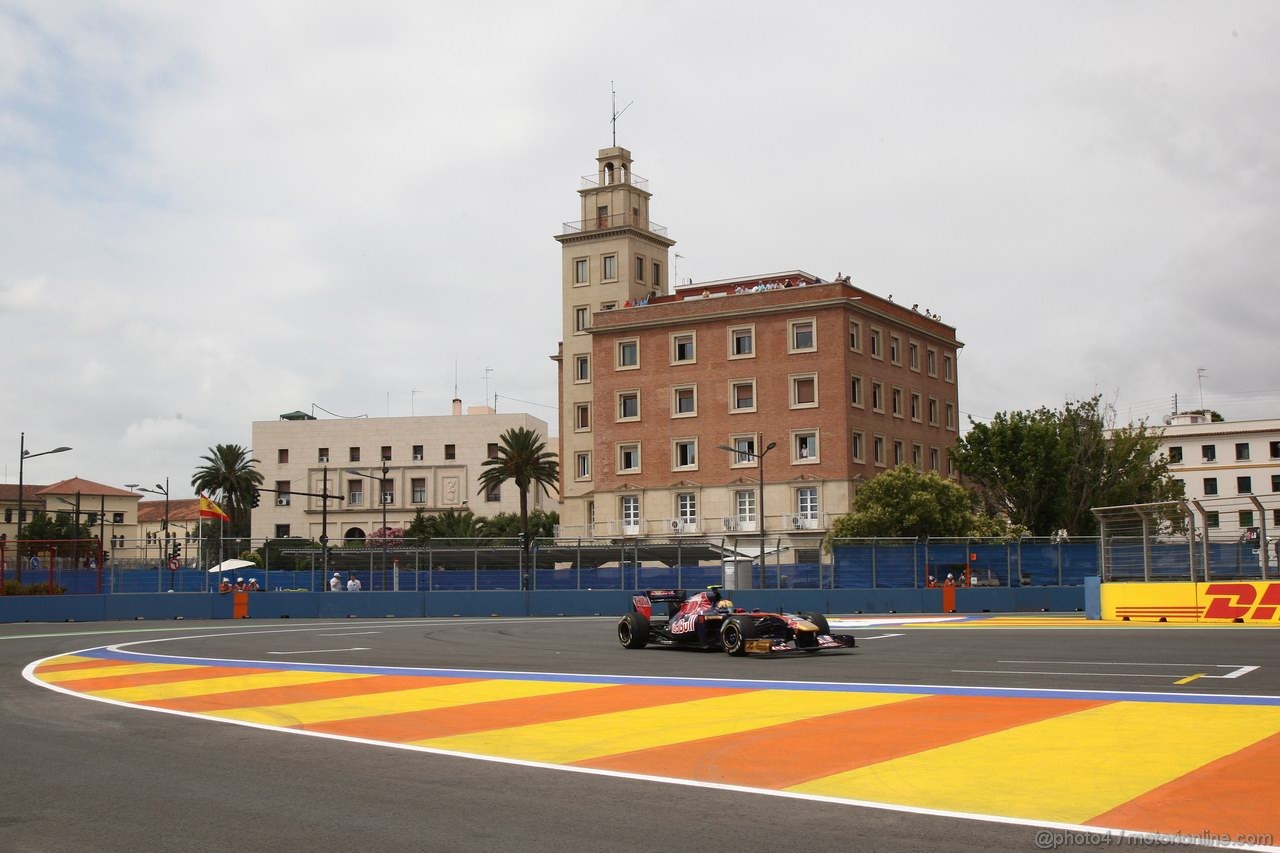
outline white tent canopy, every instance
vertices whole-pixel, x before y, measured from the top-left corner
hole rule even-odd
[[[239,559],[228,559],[212,567],[208,570],[210,573],[227,572],[233,572],[245,568],[256,568],[256,564],[250,561]]]

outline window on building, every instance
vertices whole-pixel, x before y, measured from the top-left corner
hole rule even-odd
[[[872,411],[880,413],[884,413],[884,388],[881,382],[873,380],[872,385]]]
[[[754,525],[756,518],[756,492],[752,490],[736,490],[734,494],[734,500],[735,512],[739,527],[746,525]]]
[[[380,487],[381,503],[388,504],[394,503],[395,485],[394,479],[389,478],[387,479],[380,479]]]
[[[116,524],[123,524],[125,520],[125,512],[113,512],[112,517],[112,522]],[[123,536],[120,537],[123,539]]]
[[[697,467],[697,442],[693,439],[677,439],[673,445],[673,469],[693,468]]]
[[[637,532],[640,524],[640,514],[639,497],[635,495],[625,495],[620,497],[620,515],[625,532]]]
[[[851,457],[853,461],[858,462],[864,461],[863,455],[864,453],[864,434],[860,431],[853,431],[851,434]]]
[[[1215,496],[1219,494],[1218,481],[1216,477],[1204,478],[1203,485],[1203,493],[1207,496]]]
[[[818,435],[816,430],[793,433],[793,462],[818,462]]]
[[[946,428],[952,430],[956,429],[956,417],[954,404],[948,402],[945,404],[946,420]]]
[[[617,365],[619,369],[635,368],[639,366],[639,346],[637,340],[626,340],[617,342]]]
[[[1208,462],[1216,461],[1216,446],[1211,444],[1202,445],[1202,455],[1203,461]]]
[[[1252,494],[1251,476],[1237,476],[1237,494]]]
[[[330,460],[330,455],[329,448],[326,447],[318,448],[317,459],[318,463],[327,464]]]
[[[935,472],[939,471],[939,452],[937,448],[930,448],[930,470]]]
[[[427,487],[425,478],[413,478],[411,481],[411,499],[413,504],[425,504],[427,500]]]
[[[871,357],[878,359],[883,359],[882,346],[882,336],[880,330],[873,327],[869,330],[869,350]]]
[[[815,373],[802,376],[792,376],[791,381],[791,408],[798,408],[815,407],[817,403],[816,385],[817,379]]]
[[[862,334],[861,323],[856,320],[851,320],[849,324],[849,346],[851,351],[858,352],[862,352]]]
[[[672,417],[691,416],[696,415],[696,386],[691,386],[673,388]]]
[[[873,438],[873,461],[877,466],[885,466],[885,437],[876,434]]]
[[[290,524],[277,524],[274,526],[275,532],[275,538],[280,539],[290,537]]]
[[[575,366],[574,381],[578,383],[590,381],[590,355],[579,355],[575,357]]]
[[[644,283],[645,263],[645,258],[642,256],[636,256],[634,265],[635,269],[635,281],[638,283]]]
[[[575,332],[584,332],[589,326],[589,308],[586,306],[574,306],[574,328]]]
[[[729,336],[730,358],[739,358],[750,357],[754,355],[754,327],[738,327],[729,330]]]
[[[919,345],[913,342],[908,342],[908,363],[909,369],[917,372],[920,370],[919,351]]]
[[[1238,512],[1238,523],[1240,528],[1243,529],[1249,528],[1254,526],[1254,514],[1252,510],[1242,510]]]
[[[417,461],[419,462],[424,460],[424,445],[413,445],[412,450],[412,461]]]
[[[1206,513],[1206,524],[1208,528],[1219,528],[1220,524],[1219,511],[1210,511]]]
[[[912,448],[912,466],[918,471],[922,470],[923,464],[923,446],[919,443],[913,441]]]
[[[349,462],[357,462],[361,461],[361,449],[358,447],[349,447]]]
[[[575,453],[575,478],[578,480],[587,480],[591,478],[591,453],[588,451]]]
[[[488,460],[498,458],[499,454],[499,444],[492,442],[487,444],[486,452]]]
[[[682,363],[696,362],[695,337],[693,333],[680,333],[671,336],[671,362],[676,364]]]
[[[938,413],[938,401],[936,398],[930,397],[928,403],[928,421],[931,426],[939,426]]]
[[[486,487],[485,492],[485,498],[486,502],[499,502],[501,498],[500,490],[501,488],[500,484],[494,483]]]
[[[1171,446],[1168,450],[1168,458],[1170,463],[1181,463],[1183,460],[1183,450],[1181,446]]]
[[[391,446],[381,446],[380,451],[380,457],[382,461],[388,461],[392,460],[392,450]]]
[[[575,405],[575,431],[584,431],[589,430],[591,425],[590,410],[590,403],[580,403]]]
[[[1250,458],[1250,444],[1243,442],[1235,444],[1235,457],[1237,461],[1248,461]]]
[[[905,443],[901,440],[895,439],[893,442],[893,463],[895,467],[901,465],[905,462]]]
[[[677,493],[676,498],[677,519],[681,526],[686,528],[697,524],[698,519],[696,494],[691,493]]]
[[[937,377],[937,351],[932,348],[926,348],[926,371],[929,376],[933,377]]]
[[[631,472],[640,470],[640,448],[639,444],[631,444],[619,445],[619,472]]]
[[[639,418],[639,393],[636,391],[625,391],[617,393],[617,404],[618,420],[635,420]]]
[[[278,449],[277,453],[278,459],[278,464],[287,464],[289,460],[289,453],[288,449]]]
[[[910,396],[910,416],[913,421],[918,422],[922,422],[922,413],[923,403],[921,394],[917,392],[912,392]]]
[[[662,273],[662,266],[660,262],[654,262],[652,265],[652,277],[651,284],[656,286],[663,284]]]
[[[733,436],[732,445],[735,450],[732,464],[739,466],[757,466],[756,449],[756,439],[754,435]]]
[[[350,480],[348,484],[347,506],[356,506],[363,505],[363,480]]]
[[[903,417],[903,392],[901,388],[894,386],[891,391],[891,408],[893,416],[898,417]]]
[[[892,364],[901,366],[901,341],[899,336],[892,334],[889,337],[889,359]]]
[[[588,259],[584,258],[574,259],[574,284],[585,284],[589,282],[588,265]]]
[[[954,380],[953,360],[951,355],[943,355],[943,375],[944,381],[950,382]]]
[[[743,380],[731,383],[731,391],[730,396],[732,412],[755,411],[755,380]]]
[[[862,408],[864,406],[863,397],[863,388],[862,377],[858,375],[852,375],[850,378],[850,384],[851,404],[856,407]]]
[[[602,261],[602,279],[605,281],[613,281],[617,279],[617,256],[612,254],[603,256]]]
[[[444,456],[445,460],[452,460],[456,459],[456,446],[453,444],[444,444]]]
[[[798,516],[804,521],[816,522],[819,517],[818,506],[818,496],[816,487],[803,487],[796,490],[796,508]]]
[[[289,506],[291,503],[291,480],[275,481],[276,503],[279,506]]]
[[[811,351],[816,348],[813,320],[794,320],[788,322],[789,330],[789,346],[791,352]]]
[[[1280,527],[1280,509],[1272,510],[1273,514],[1273,518],[1272,525],[1276,527]]]
[[[1269,441],[1269,455],[1270,459],[1280,459],[1280,441]]]
[[[1276,474],[1271,474],[1271,490],[1273,493],[1280,492],[1280,475]]]

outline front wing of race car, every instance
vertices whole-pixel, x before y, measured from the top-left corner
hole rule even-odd
[[[793,638],[750,638],[745,641],[745,653],[750,654],[764,654],[794,652],[810,652],[833,649],[852,648],[856,646],[854,637],[846,635],[817,634],[816,645]]]

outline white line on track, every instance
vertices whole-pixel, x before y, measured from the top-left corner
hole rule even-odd
[[[1121,677],[1145,677],[1167,679],[1173,676],[1163,674],[1150,674],[1115,672],[1092,672],[1048,671],[1034,670],[1030,671],[1012,670],[971,670],[961,669],[951,671],[958,673],[1007,674],[1024,674],[1070,676],[1098,676]]]
[[[320,637],[338,637],[364,635],[373,635],[383,633],[380,631],[366,631],[362,632],[350,632],[327,634],[316,634]]]
[[[357,651],[366,651],[371,649],[368,647],[353,647],[351,648],[329,649],[323,649],[296,651],[268,651],[267,654],[274,655],[293,655],[323,653]]]
[[[866,641],[867,640],[871,640],[891,638],[905,636],[904,634],[898,633],[886,634],[868,637],[858,637],[857,639]]]

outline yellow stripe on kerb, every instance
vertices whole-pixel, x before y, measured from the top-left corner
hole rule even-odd
[[[62,683],[93,679],[107,678],[158,672],[208,668],[189,664],[171,664],[148,663],[144,664],[128,664],[117,666],[53,672],[47,673],[38,673],[38,677],[43,681],[50,683]]]
[[[87,692],[91,695],[128,702],[146,702],[210,695],[262,688],[294,686],[372,677],[367,675],[329,672],[287,671],[265,671],[250,675],[216,677],[160,684],[117,688]]]
[[[912,694],[886,694],[763,690],[732,695],[526,726],[521,726],[414,742],[419,745],[474,754],[492,755],[548,763],[565,763],[747,731],[840,712],[877,706],[915,698]]]
[[[1077,823],[1083,822],[1154,788],[1280,731],[1280,708],[1121,702],[1039,722],[804,783],[788,790],[806,793],[938,809]]]
[[[215,712],[211,716],[278,726],[296,726],[364,717],[453,707],[478,703],[595,689],[608,685],[514,680],[486,680],[406,690]]]

